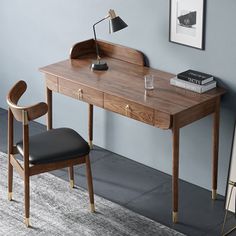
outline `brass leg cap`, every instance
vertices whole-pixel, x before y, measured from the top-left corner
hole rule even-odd
[[[25,218],[25,224],[27,228],[30,226],[30,222],[29,218]]]
[[[95,211],[95,205],[94,204],[90,204],[91,212],[94,213]]]
[[[173,212],[172,215],[172,219],[173,223],[177,223],[178,219],[178,212]]]
[[[8,192],[8,200],[11,201],[13,197],[13,193],[12,192]]]
[[[90,149],[93,149],[93,144],[92,140],[89,140],[89,143]]]
[[[70,187],[73,188],[74,188],[74,180],[70,180]]]
[[[216,200],[217,192],[217,190],[212,190],[212,200]]]

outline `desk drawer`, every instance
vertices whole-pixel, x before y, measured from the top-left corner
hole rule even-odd
[[[67,81],[61,78],[59,78],[59,93],[61,93],[79,100],[101,107],[103,107],[103,93],[94,89],[90,88],[86,86],[71,82],[72,81]]]
[[[106,109],[120,114],[131,118],[148,124],[153,125],[154,125],[154,110],[150,108],[148,108],[142,105],[117,97],[112,95],[104,94],[104,108]]]
[[[45,77],[46,87],[55,92],[58,92],[58,78],[55,76],[48,74],[46,74]]]

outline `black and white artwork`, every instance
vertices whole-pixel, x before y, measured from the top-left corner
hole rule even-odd
[[[205,6],[205,0],[170,0],[170,27],[169,31],[170,35],[169,34],[170,41],[176,43],[181,44],[200,49],[204,50],[204,28]]]

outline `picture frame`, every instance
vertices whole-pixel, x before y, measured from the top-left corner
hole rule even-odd
[[[179,44],[202,50],[205,50],[205,28],[206,6],[206,0],[170,0],[169,21],[169,41],[175,43]]]
[[[236,188],[231,186],[233,185],[230,183],[236,183],[236,121],[234,124],[234,130],[232,142],[231,147],[230,161],[229,165],[229,169],[228,173],[226,189],[225,196],[226,196],[225,203],[225,209],[229,210],[231,212],[236,213],[236,200],[235,202],[236,196]],[[230,194],[231,196],[231,201],[229,201],[230,199]],[[231,191],[232,189],[232,193],[230,193]]]

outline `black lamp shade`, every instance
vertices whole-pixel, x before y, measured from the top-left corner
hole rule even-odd
[[[116,17],[109,20],[109,32],[112,33],[113,33],[127,27],[128,25],[118,16],[116,16]]]

